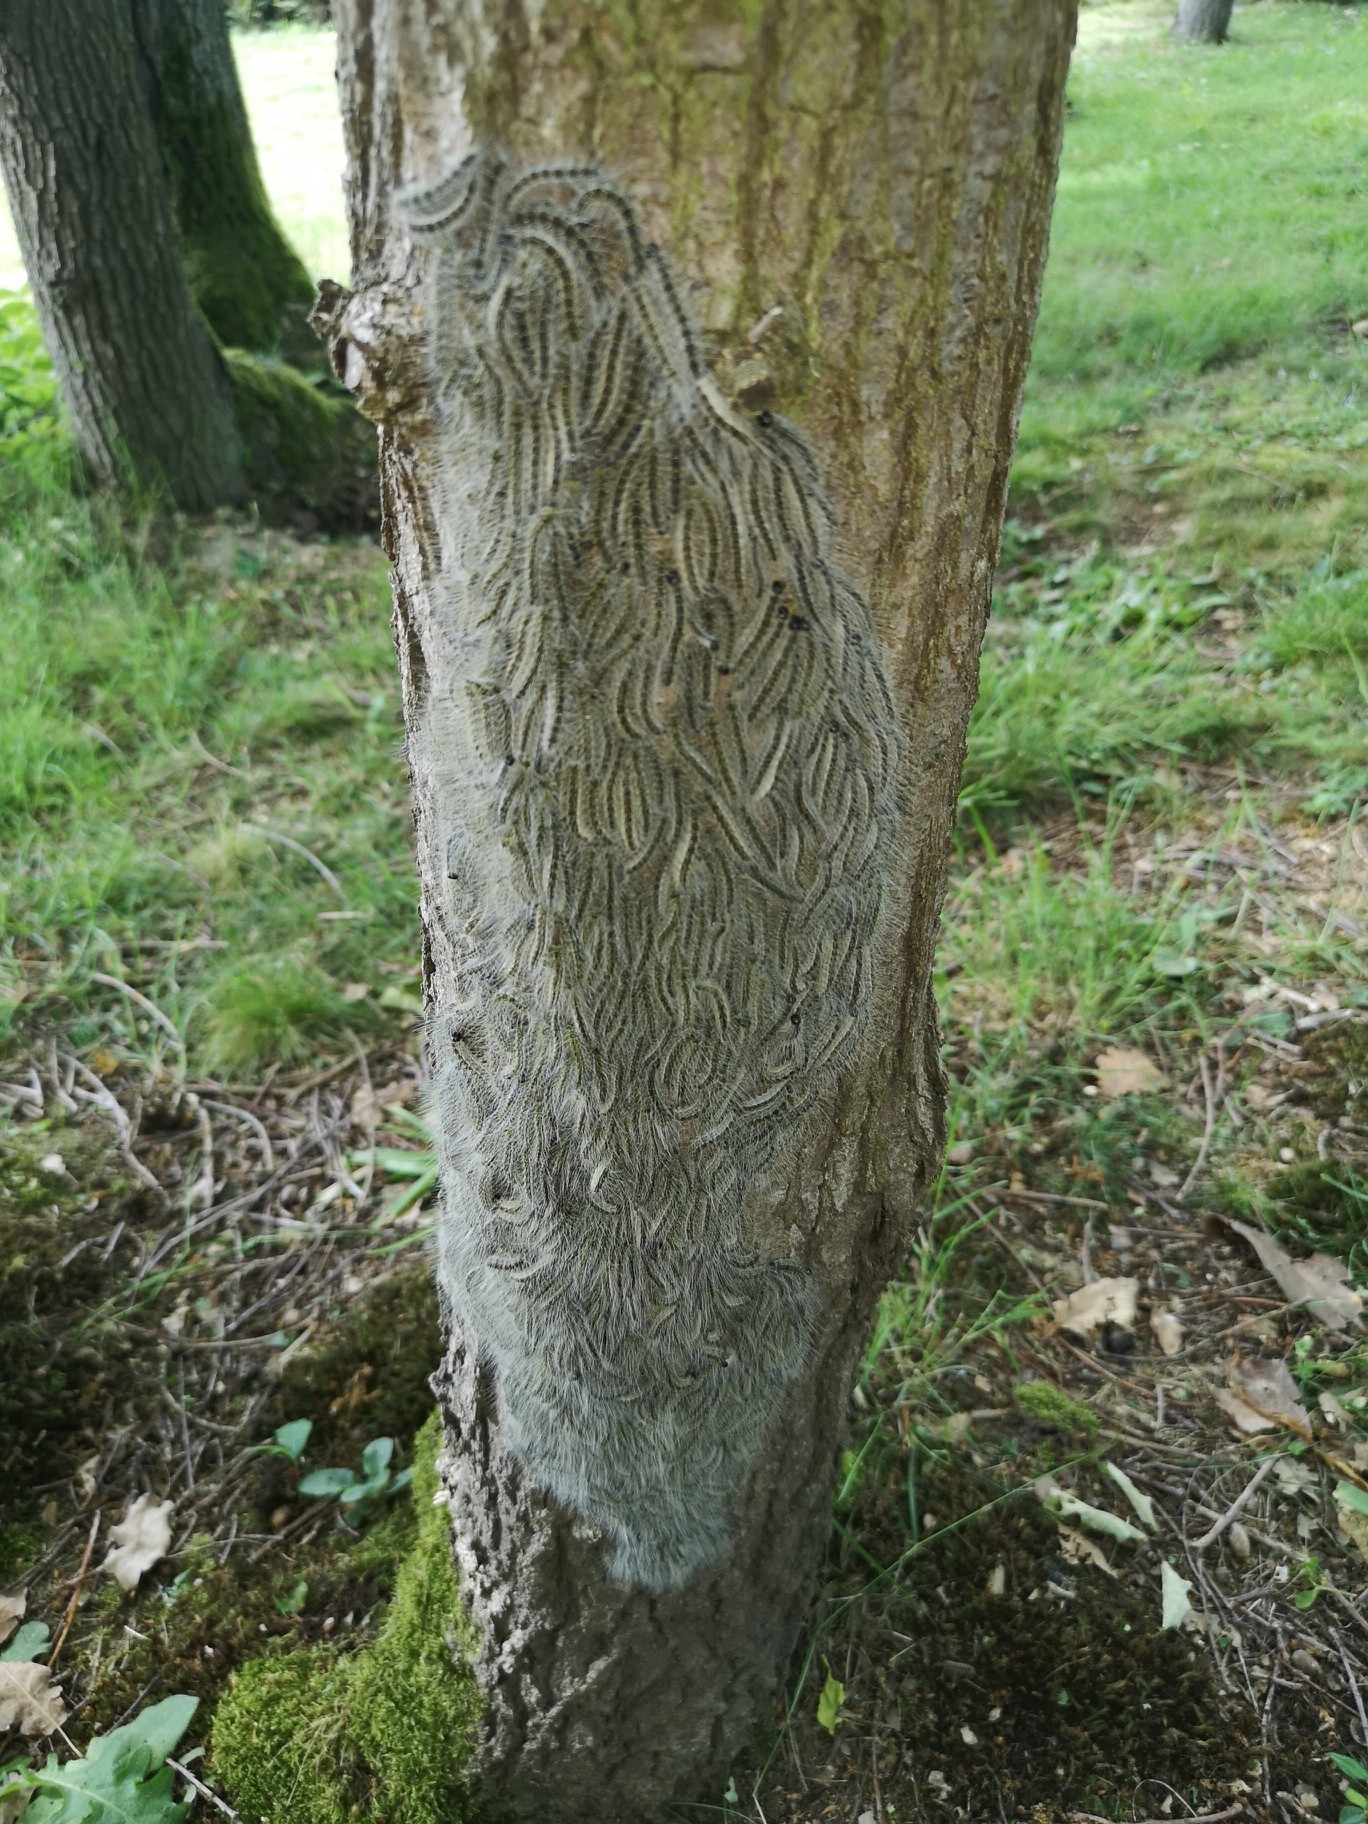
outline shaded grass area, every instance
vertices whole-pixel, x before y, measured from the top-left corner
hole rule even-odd
[[[369,545],[301,546],[228,525],[186,547],[168,546],[153,521],[118,524],[104,506],[69,490],[61,446],[32,446],[28,464],[3,478],[8,658],[0,686],[0,1049],[58,1028],[78,1047],[104,1042],[115,1060],[188,1048],[200,1068],[242,1076],[269,1064],[303,1061],[348,1031],[373,1035],[409,1013],[379,1008],[380,995],[410,968],[415,892],[409,860],[393,661],[382,567]],[[155,1005],[165,1024],[125,991],[130,984]]]

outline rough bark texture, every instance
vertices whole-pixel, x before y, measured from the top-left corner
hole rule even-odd
[[[36,306],[79,450],[95,477],[110,482],[132,473],[145,484],[167,487],[179,505],[196,511],[241,498],[244,488],[230,389],[224,366],[196,310],[179,260],[161,163],[143,96],[126,0],[10,0],[0,11],[0,161]]]
[[[463,1585],[484,1644],[479,1669],[490,1703],[478,1770],[487,1797],[514,1815],[551,1821],[651,1819],[673,1798],[717,1802],[730,1760],[766,1715],[803,1621],[821,1548],[853,1371],[908,1219],[940,1155],[944,1093],[930,975],[955,801],[1044,257],[1074,16],[1073,0],[840,0],[771,0],[745,16],[695,0],[632,6],[465,0],[346,0],[337,12],[356,294],[326,288],[320,316],[341,372],[382,427],[382,486],[406,713],[413,726],[440,650],[434,637],[431,561],[433,414],[424,364],[417,261],[389,206],[395,187],[444,174],[474,138],[528,161],[590,157],[628,188],[685,282],[722,391],[747,409],[773,408],[800,422],[821,455],[847,569],[867,592],[910,750],[891,942],[861,1056],[815,1113],[756,1224],[788,1231],[825,1290],[825,1313],[809,1367],[788,1392],[738,1509],[729,1555],[678,1593],[654,1597],[604,1582],[595,1537],[529,1487],[501,1437],[495,1388],[456,1322],[441,1387],[450,1441],[443,1467]],[[434,846],[433,779],[413,776],[429,1006],[451,999],[455,968],[433,907],[447,864]]]
[[[155,133],[162,152],[182,258],[196,300],[221,344],[258,353],[280,353],[297,365],[318,366],[319,350],[306,318],[314,296],[313,282],[274,218],[260,174],[232,51],[223,0],[131,0],[131,11]]]
[[[1226,39],[1235,0],[1179,0],[1173,30],[1175,36],[1193,42],[1223,43]]]

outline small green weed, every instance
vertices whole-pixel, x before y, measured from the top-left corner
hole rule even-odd
[[[189,1806],[172,1800],[173,1769],[165,1763],[189,1726],[199,1701],[190,1696],[171,1696],[143,1710],[125,1725],[92,1740],[84,1756],[64,1762],[54,1753],[40,1769],[15,1761],[0,1769],[0,1805],[8,1816],[20,1815],[11,1807],[27,1793],[32,1795],[22,1813],[29,1824],[81,1824],[95,1819],[126,1824],[182,1824]]]
[[[321,1468],[306,1475],[298,1482],[299,1494],[313,1498],[336,1498],[339,1504],[339,1516],[349,1524],[362,1525],[387,1501],[408,1486],[412,1476],[412,1470],[392,1471],[391,1467],[396,1441],[391,1437],[380,1437],[372,1440],[363,1448],[360,1471],[343,1468]]]
[[[1364,1824],[1368,1817],[1368,1767],[1356,1757],[1331,1751],[1326,1758],[1352,1785],[1345,1784],[1344,1793],[1345,1802],[1338,1815],[1338,1824]]]

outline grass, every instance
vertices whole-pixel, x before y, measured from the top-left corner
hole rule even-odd
[[[136,982],[183,1037],[199,1067],[245,1076],[271,1060],[297,1061],[351,1027],[362,1032],[409,1016],[379,1009],[379,996],[410,968],[415,900],[398,755],[400,731],[383,574],[369,547],[321,547],[304,574],[287,544],[263,534],[226,530],[193,553],[154,548],[163,535],[150,520],[124,524],[69,488],[61,446],[35,448],[24,471],[6,477],[4,567],[10,659],[0,684],[0,836],[7,860],[0,882],[0,1041],[15,1028],[63,1030],[77,1046],[99,1040],[134,1055],[163,1036],[132,1000],[94,982],[96,973]]]
[[[1368,1005],[1364,804],[1368,797],[1368,342],[1352,326],[1368,317],[1368,14],[1293,0],[1240,0],[1233,43],[1217,51],[1171,43],[1167,0],[1106,0],[1084,8],[1047,280],[964,784],[938,981],[951,1086],[949,1160],[882,1310],[860,1377],[864,1416],[841,1479],[833,1602],[874,1640],[937,1637],[961,1604],[1030,1681],[1039,1625],[1062,1668],[1107,1639],[1173,1700],[1170,1734],[1123,1736],[1119,1699],[1059,1748],[1060,1765],[1088,1766],[1090,1727],[1127,1768],[1162,1748],[1175,1783],[1215,1754],[1186,1644],[1139,1645],[1149,1596],[1042,1622],[1023,1580],[1019,1628],[983,1594],[998,1549],[1024,1581],[1056,1536],[1006,1499],[1042,1469],[1097,1456],[1099,1412],[1030,1369],[1041,1310],[1080,1252],[1197,1173],[1186,1203],[1194,1215],[1242,1214],[1368,1271],[1368,1065],[1358,1013]],[[273,1072],[327,1070],[354,1052],[413,1043],[419,942],[384,565],[367,545],[297,543],[237,524],[186,533],[75,490],[31,311],[18,295],[0,299],[0,564],[8,647],[0,687],[0,1078],[19,1080],[50,1038],[113,1082],[211,1074],[244,1096]],[[283,222],[314,270],[345,273],[327,35],[295,29],[237,40],[263,167]],[[1103,1094],[1099,1053],[1139,1050],[1161,1074],[1144,1094]],[[996,1458],[966,1427],[971,1405],[1002,1402],[1017,1426]],[[1339,1394],[1368,1382],[1362,1355],[1303,1371]],[[949,1740],[978,1720],[923,1666]],[[1021,1711],[1021,1766],[1063,1712]],[[1206,1269],[1169,1249],[1154,1270],[1172,1291]],[[1201,1072],[1230,1066],[1213,1124]],[[898,1725],[931,1754],[916,1700]],[[1003,1227],[1013,1194],[1040,1220]],[[374,1164],[410,1179],[383,1145]]]

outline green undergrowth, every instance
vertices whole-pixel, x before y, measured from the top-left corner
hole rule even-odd
[[[1368,788],[1368,569],[1336,573],[1332,559],[1278,581],[1191,573],[1171,558],[1104,557],[1093,544],[1074,558],[1051,555],[1018,524],[1007,528],[1008,577],[999,589],[983,665],[963,783],[963,806],[995,815],[1120,793],[1130,799],[1163,786],[1184,763],[1225,763],[1253,775],[1305,776],[1304,803],[1313,814],[1343,814]]]
[[[357,1036],[407,1030],[412,999],[381,1005],[411,968],[415,897],[398,741],[400,730],[383,566],[371,547],[343,542],[300,547],[284,537],[231,527],[177,534],[148,517],[117,517],[106,504],[74,493],[61,445],[35,445],[0,469],[0,584],[5,589],[7,657],[0,690],[0,1055],[55,1029],[78,1051],[98,1042],[117,1060],[142,1060],[178,1048],[128,995],[92,979],[96,972],[138,988],[176,1027],[192,1068],[248,1078],[273,1062],[300,1063]]]
[[[1368,21],[1359,10],[1272,0],[1240,7],[1232,43],[1219,49],[1185,46],[1168,36],[1171,9],[1153,0],[1110,1],[1084,10],[1069,90],[1070,107],[1044,293],[1015,466],[1017,492],[1066,533],[1178,546],[1241,566],[1307,568],[1334,547],[1345,569],[1363,565],[1368,489],[1363,408],[1368,346],[1351,328],[1368,314],[1368,245],[1361,228],[1368,132]]]
[[[461,1607],[444,1506],[433,1503],[438,1491],[435,1460],[442,1432],[434,1414],[415,1441],[413,1494],[417,1536],[397,1572],[393,1595],[374,1640],[347,1654],[328,1647],[281,1652],[243,1665],[215,1711],[210,1764],[246,1824],[453,1824],[467,1813],[461,1778],[480,1717],[480,1703],[467,1659],[474,1643]]]

